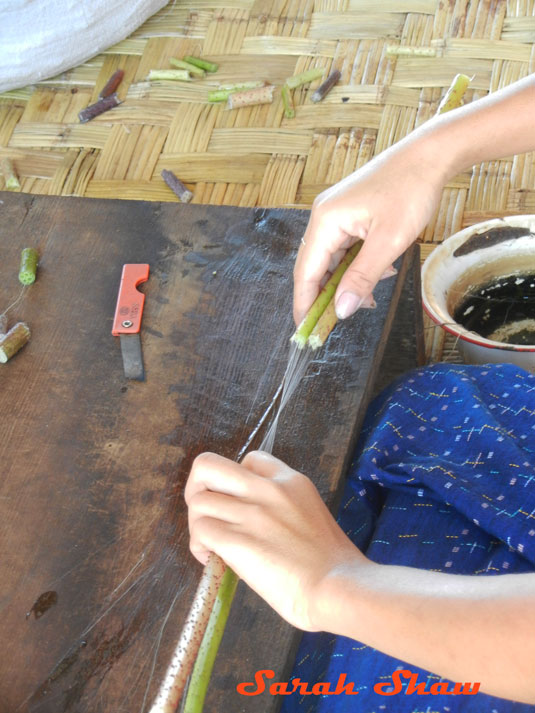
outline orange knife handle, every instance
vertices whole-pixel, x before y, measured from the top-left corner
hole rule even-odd
[[[112,335],[117,336],[124,334],[130,334],[139,333],[141,324],[145,295],[136,289],[137,285],[148,280],[149,272],[149,264],[125,264],[123,268],[112,330]]]

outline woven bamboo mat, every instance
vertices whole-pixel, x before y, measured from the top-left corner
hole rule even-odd
[[[220,205],[309,207],[317,193],[355,170],[433,115],[444,92],[457,72],[475,76],[465,99],[471,101],[535,71],[535,0],[196,0],[188,5],[175,0],[146,22],[132,36],[79,67],[49,81],[0,95],[0,154],[12,157],[25,193],[168,201],[177,200],[161,180],[161,169],[172,169],[194,192],[194,202]],[[535,212],[535,170],[534,153],[484,164],[456,178],[445,188],[438,213],[421,238],[423,259],[443,239],[466,225],[500,215]],[[296,118],[285,119],[279,90],[273,104],[230,110],[207,102],[208,90],[221,84],[261,78],[280,86],[286,77],[312,67],[339,68],[343,79],[321,104],[313,104],[308,96],[320,82],[295,91]],[[192,83],[146,81],[150,69],[169,68],[169,57],[180,58],[188,54],[206,57],[220,64],[219,72]],[[126,72],[118,92],[123,104],[86,124],[78,123],[78,112],[97,98],[98,92],[118,67]],[[444,343],[444,333],[427,325],[429,359],[453,358],[452,344]],[[386,48],[391,45],[431,47],[433,56],[387,56]]]

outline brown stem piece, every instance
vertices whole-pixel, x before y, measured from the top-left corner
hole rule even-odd
[[[101,99],[89,106],[79,112],[79,119],[80,123],[84,123],[93,119],[103,113],[118,106],[121,102],[115,92],[109,96]]]
[[[6,334],[7,330],[7,316],[6,314],[2,314],[1,316],[0,314],[0,339]]]
[[[341,74],[339,70],[333,70],[324,82],[320,85],[316,91],[312,94],[311,99],[314,102],[318,102],[322,100],[331,90],[340,79],[341,78]]]
[[[99,94],[99,99],[103,99],[111,95],[115,92],[122,80],[124,76],[124,70],[118,69],[110,78],[102,89]]]
[[[5,363],[21,349],[30,339],[30,330],[27,324],[20,322],[12,327],[5,335],[0,338],[0,363]]]
[[[171,171],[165,169],[161,171],[161,176],[167,185],[177,196],[181,202],[187,203],[191,201],[194,195],[175,174]]]
[[[18,190],[21,188],[20,183],[12,162],[10,158],[5,157],[1,159],[0,165],[5,181],[5,186],[6,190]]]

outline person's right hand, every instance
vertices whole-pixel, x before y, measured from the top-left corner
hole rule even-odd
[[[430,220],[438,204],[443,186],[447,179],[443,160],[418,141],[405,141],[384,152],[353,174],[319,195],[314,202],[309,222],[299,250],[294,270],[294,321],[299,325],[316,297],[327,275],[334,270],[349,247],[360,238],[365,240],[361,250],[343,277],[335,295],[336,314],[341,320],[354,313],[359,306],[366,306],[372,299],[371,294],[376,284],[394,262],[416,238]]]

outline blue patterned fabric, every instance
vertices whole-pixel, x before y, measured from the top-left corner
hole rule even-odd
[[[513,365],[469,366],[439,364],[410,372],[381,395],[370,405],[339,512],[339,523],[353,541],[374,562],[410,566],[434,571],[482,576],[535,571],[535,377]],[[349,639],[325,633],[305,633],[299,650],[292,676],[308,682],[329,681],[334,687],[341,673],[347,673],[347,681],[354,681],[358,696],[305,696],[295,693],[282,699],[282,713],[487,713],[535,713],[535,706],[512,702],[479,693],[473,696],[399,694],[388,698],[372,691],[375,683],[390,681],[395,669],[410,669],[428,686],[444,679]]]

